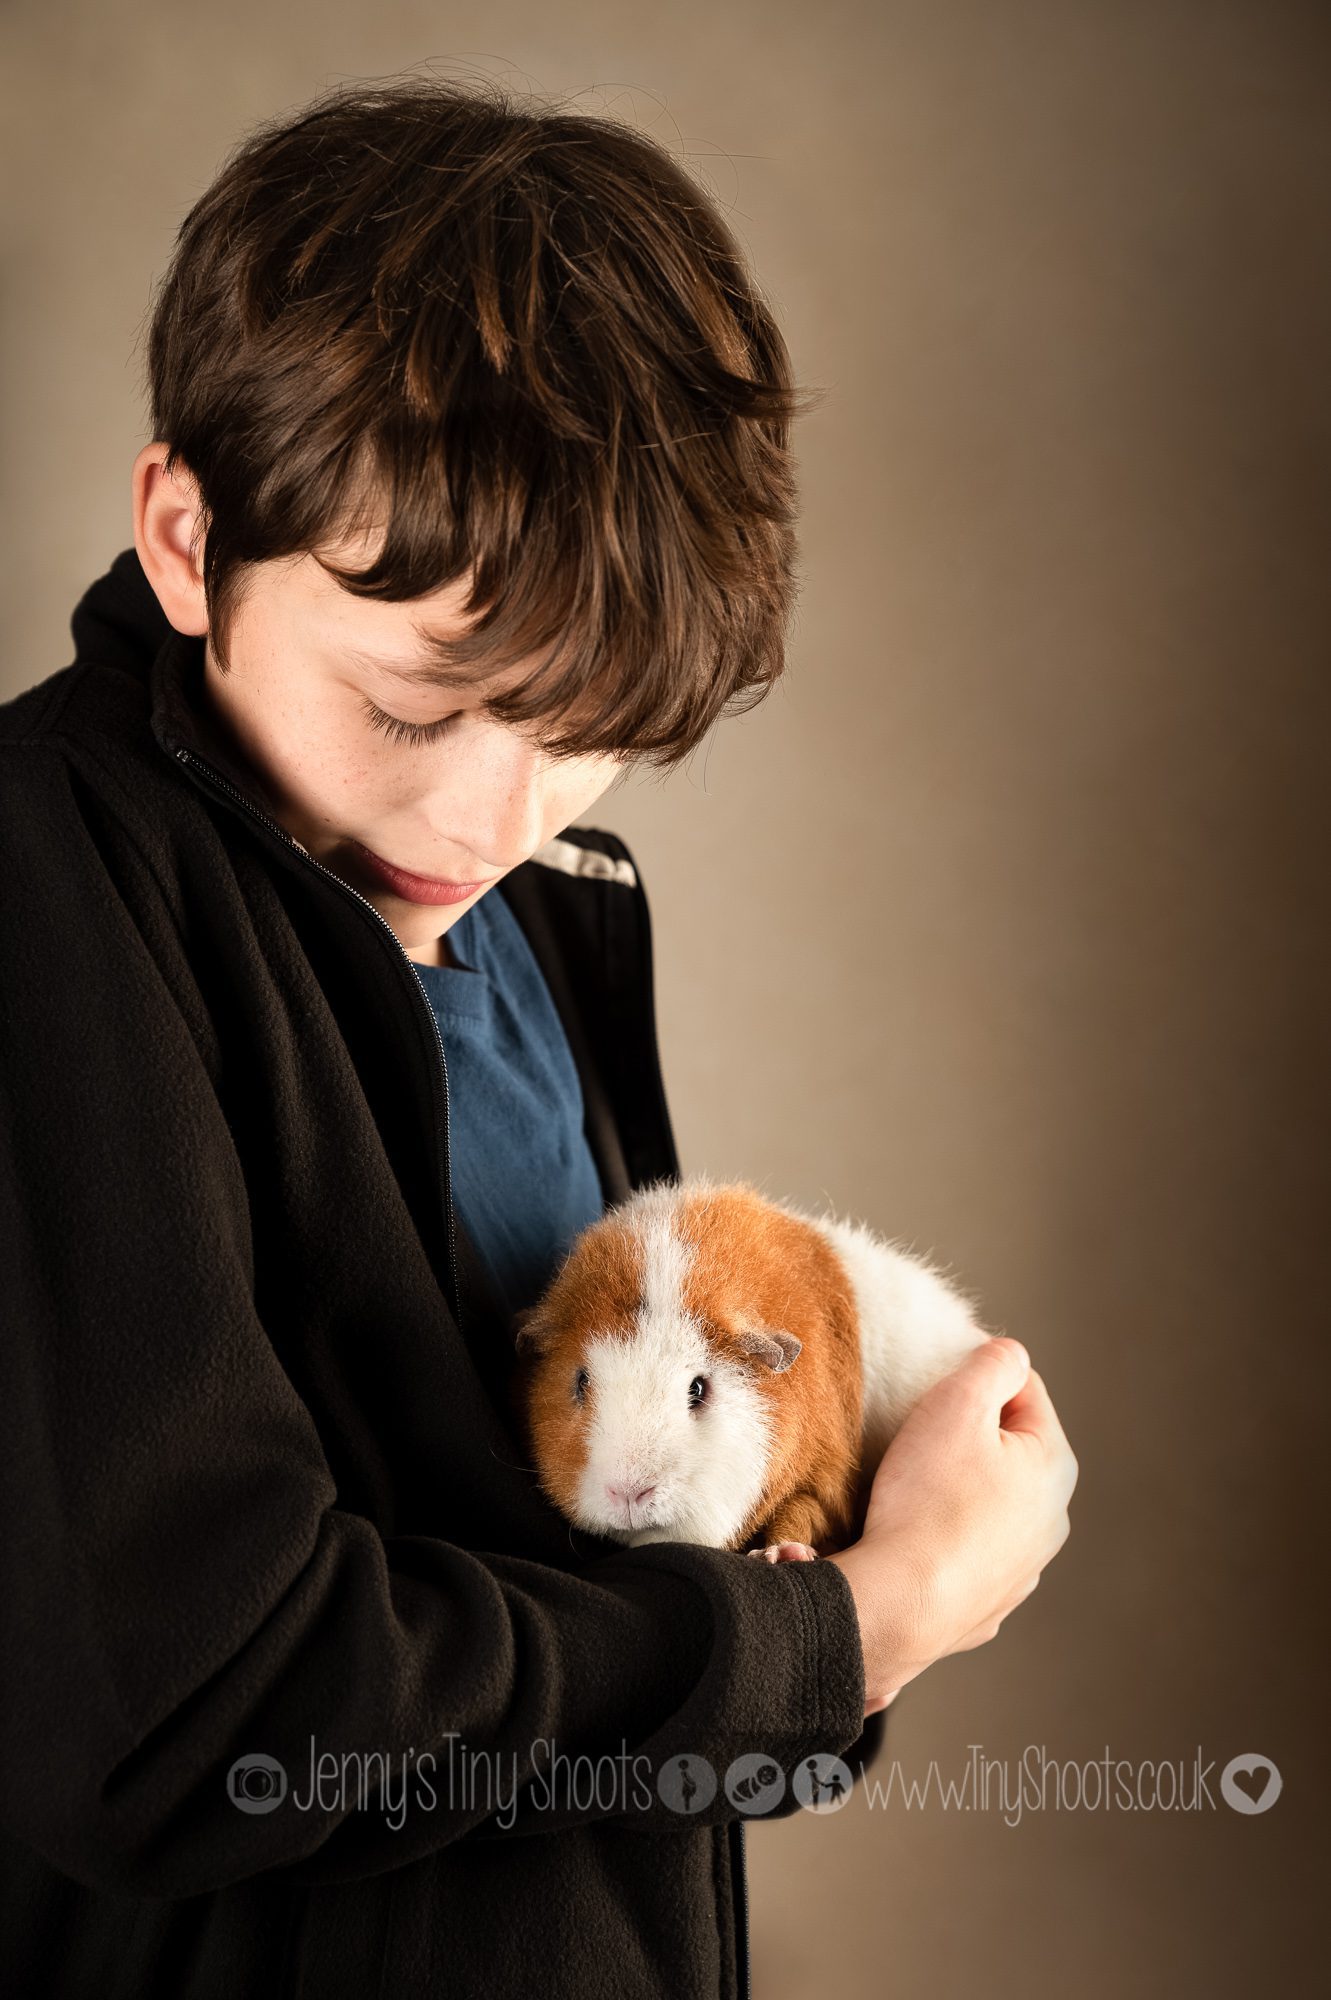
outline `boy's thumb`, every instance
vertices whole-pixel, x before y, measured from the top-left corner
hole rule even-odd
[[[988,1403],[997,1398],[1000,1405],[1018,1393],[1029,1375],[1031,1366],[1029,1353],[1020,1341],[1006,1335],[989,1337],[978,1343],[965,1359],[959,1372]]]
[[[1031,1372],[1030,1356],[1022,1343],[1008,1336],[989,1335],[978,1341],[948,1371],[927,1388],[907,1415],[904,1427],[932,1426],[935,1421],[989,1424],[1006,1403],[1019,1393]]]

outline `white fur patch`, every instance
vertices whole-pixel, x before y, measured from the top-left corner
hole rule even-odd
[[[680,1189],[666,1181],[637,1191],[617,1212],[636,1250],[641,1287],[633,1335],[613,1331],[592,1336],[585,1345],[590,1423],[578,1507],[586,1525],[631,1546],[671,1539],[720,1547],[734,1538],[762,1492],[772,1440],[767,1407],[747,1371],[711,1347],[700,1324],[686,1308],[683,1297],[696,1252],[678,1231]],[[656,1490],[627,1511],[606,1490],[611,1483],[631,1495],[650,1485]],[[707,1378],[707,1393],[700,1407],[690,1407],[689,1386],[698,1374]]]
[[[863,1466],[872,1472],[912,1405],[931,1386],[954,1369],[971,1349],[989,1336],[976,1320],[976,1302],[929,1260],[877,1235],[868,1225],[830,1215],[808,1216],[837,1252],[851,1282],[858,1311],[864,1383]]]

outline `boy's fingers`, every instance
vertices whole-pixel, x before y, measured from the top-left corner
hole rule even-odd
[[[960,1361],[931,1387],[920,1400],[936,1416],[948,1413],[947,1421],[957,1421],[990,1432],[1001,1420],[1003,1409],[1020,1393],[1030,1371],[1030,1357],[1022,1343],[1009,1336],[989,1335],[968,1350]]]
[[[1039,1372],[1032,1368],[1023,1384],[1004,1407],[1002,1425],[1005,1430],[1030,1432],[1044,1436],[1059,1428],[1059,1422],[1043,1379]]]
[[[1004,1431],[1033,1437],[1051,1456],[1063,1461],[1066,1469],[1068,1498],[1075,1486],[1079,1469],[1076,1459],[1041,1375],[1032,1368],[1025,1384],[1003,1411],[1001,1427]]]
[[[971,1350],[948,1379],[959,1392],[971,1398],[987,1413],[996,1414],[1020,1392],[1030,1370],[1029,1355],[1022,1343],[1008,1336],[990,1336]]]

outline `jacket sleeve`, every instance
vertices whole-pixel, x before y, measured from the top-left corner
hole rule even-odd
[[[760,1750],[790,1773],[812,1752],[842,1752],[862,1735],[865,1672],[852,1594],[835,1564],[773,1565],[678,1542],[613,1553],[569,1571],[417,1535],[386,1536],[340,1505],[318,1433],[255,1313],[247,1186],[167,946],[179,924],[127,809],[49,742],[0,750],[0,1262],[4,1275],[0,1745],[4,1819],[14,1833],[75,1880],[146,1895],[184,1897],[263,1873],[320,1883],[375,1874],[460,1839],[520,1837],[602,1819],[653,1833],[738,1817],[722,1782],[733,1757]],[[659,1793],[656,1779],[683,1756],[716,1772],[716,1794],[685,1817]],[[254,1758],[270,1758],[286,1775],[253,1776]]]

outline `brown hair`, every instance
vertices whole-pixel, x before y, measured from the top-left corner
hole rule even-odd
[[[750,709],[780,675],[795,584],[795,488],[787,431],[800,406],[786,345],[712,199],[660,145],[617,121],[514,100],[498,85],[415,78],[386,85],[340,87],[244,139],[185,218],[153,306],[147,346],[153,432],[198,481],[211,640],[224,672],[227,631],[251,564],[309,551],[354,595],[407,601],[471,573],[467,632],[439,652],[442,668],[492,670],[543,653],[526,680],[486,704],[503,721],[567,720],[546,745],[557,756],[603,751],[668,768],[688,754],[720,714]],[[359,571],[324,561],[320,549],[387,523],[377,558]]]

